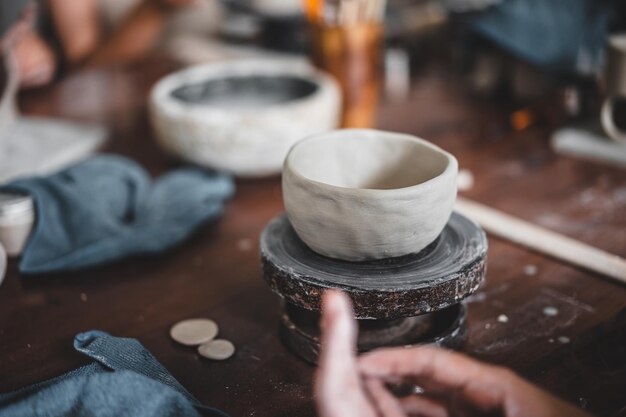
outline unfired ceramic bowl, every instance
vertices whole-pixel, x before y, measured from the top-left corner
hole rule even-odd
[[[285,157],[290,147],[297,141],[311,134],[330,130],[337,127],[340,110],[340,94],[335,82],[303,61],[284,59],[264,59],[260,60],[239,60],[202,65],[169,75],[157,83],[151,94],[150,106],[151,118],[158,140],[166,150],[184,159],[200,165],[221,170],[241,176],[263,176],[280,172]]]
[[[454,157],[433,144],[410,135],[371,130],[347,129],[308,137],[294,145],[286,158],[283,173],[283,187],[284,201],[288,216],[299,237],[315,252],[330,257],[353,261],[395,257],[419,252],[436,239],[443,229],[451,214],[456,197],[456,179],[458,164]]]

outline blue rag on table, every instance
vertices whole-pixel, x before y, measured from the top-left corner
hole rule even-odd
[[[146,171],[133,161],[119,156],[108,155],[95,157],[51,176],[18,180],[1,189],[26,192],[34,198],[37,211],[37,222],[20,260],[19,272],[30,274],[73,270],[102,264],[135,255],[160,253],[180,243],[202,224],[221,215],[224,201],[234,193],[234,183],[230,177],[206,172],[195,168],[181,169],[162,176],[153,183]]]
[[[471,23],[472,28],[524,59],[549,71],[577,72],[587,74],[599,70],[602,52],[605,44],[610,5],[610,1],[602,0],[503,0],[501,3],[477,14]]]
[[[229,417],[218,409],[204,406],[196,399],[135,339],[118,338],[101,331],[90,331],[76,335],[74,342],[75,349],[93,359],[92,363],[55,378],[6,394],[0,394],[0,417],[62,417],[79,416],[102,417],[197,417],[203,416],[218,417]]]

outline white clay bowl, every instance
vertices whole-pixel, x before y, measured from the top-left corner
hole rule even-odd
[[[329,257],[355,261],[393,257],[419,252],[436,239],[443,229],[451,214],[456,197],[456,180],[458,165],[454,156],[426,141],[410,135],[363,129],[347,129],[311,136],[295,144],[286,158],[283,173],[283,194],[287,214],[298,236],[315,252]]]
[[[340,113],[340,93],[336,84],[332,79],[301,60],[283,59],[265,59],[261,60],[239,60],[207,64],[190,68],[167,76],[158,82],[152,90],[150,101],[151,120],[158,140],[165,149],[181,158],[199,165],[224,171],[240,176],[264,176],[280,172],[287,152],[295,142],[311,134],[331,130],[337,127]]]

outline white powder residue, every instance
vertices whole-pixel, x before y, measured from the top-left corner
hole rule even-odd
[[[529,276],[533,276],[537,274],[538,270],[538,269],[535,265],[529,264],[527,265],[525,265],[523,270],[525,275]]]
[[[558,309],[552,306],[547,306],[543,308],[543,313],[545,316],[552,317],[556,316],[559,313]]]
[[[237,243],[237,249],[240,251],[244,252],[248,251],[253,248],[253,243],[251,239],[247,238],[243,238],[245,239],[240,239]]]
[[[460,169],[457,175],[457,189],[460,191],[467,191],[473,188],[474,182],[474,177],[471,171],[464,169]]]

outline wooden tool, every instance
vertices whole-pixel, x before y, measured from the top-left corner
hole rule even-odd
[[[481,204],[459,197],[456,202],[456,211],[476,221],[488,232],[542,253],[591,271],[601,274],[626,284],[626,260],[616,255],[604,251],[555,232],[548,230]]]
[[[597,162],[610,164],[622,168],[626,168],[626,145],[610,140],[592,128],[582,127],[565,127],[555,131],[551,139],[551,145],[553,150],[558,153],[565,155],[572,156]]]

